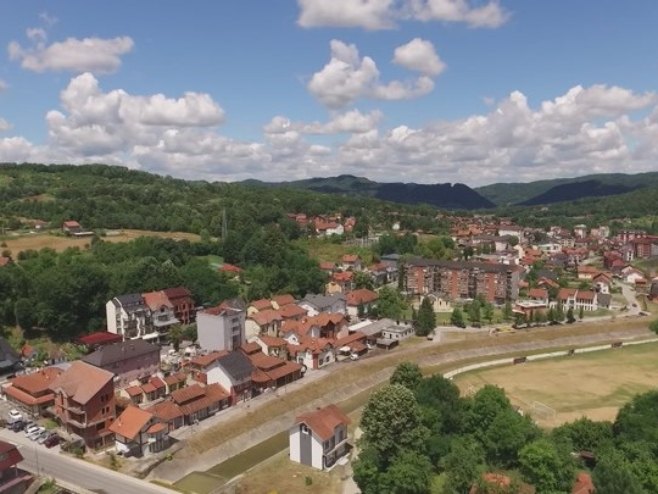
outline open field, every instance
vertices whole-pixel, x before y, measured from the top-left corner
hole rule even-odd
[[[46,247],[51,248],[59,252],[71,247],[77,247],[84,250],[91,242],[91,237],[83,237],[79,238],[60,235],[55,235],[47,233],[39,233],[37,234],[28,234],[16,237],[8,236],[2,239],[6,246],[2,249],[9,249],[15,258],[20,251],[31,250],[39,250]],[[154,236],[179,240],[186,239],[192,241],[198,241],[200,237],[195,234],[183,232],[161,232],[141,230],[119,230],[114,234],[110,234],[102,239],[109,242],[126,242],[142,236]]]
[[[310,257],[322,262],[330,262],[339,263],[344,254],[359,254],[364,262],[368,265],[372,263],[372,250],[365,248],[333,243],[327,240],[321,239],[310,238],[308,239],[299,239],[294,242],[296,245],[307,251]]]
[[[586,416],[593,420],[614,420],[619,409],[635,395],[657,387],[658,363],[656,356],[658,344],[646,344],[561,358],[471,372],[455,377],[455,382],[464,393],[471,393],[487,384],[494,384],[504,388],[512,403],[528,413],[533,414],[533,403],[538,402],[555,410],[555,416],[539,404],[541,411],[533,416],[540,426],[552,427]]]

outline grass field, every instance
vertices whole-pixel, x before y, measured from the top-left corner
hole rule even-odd
[[[19,252],[27,250],[39,250],[46,247],[51,248],[59,252],[71,247],[78,247],[81,249],[85,249],[91,241],[91,237],[83,237],[79,238],[60,235],[54,235],[46,233],[28,234],[16,237],[6,236],[2,241],[7,245],[2,249],[9,249],[15,258]],[[195,234],[183,232],[161,232],[141,230],[120,230],[113,234],[109,234],[102,239],[109,242],[126,242],[142,236],[154,236],[179,240],[186,239],[192,241],[198,241],[200,237]]]
[[[614,420],[618,410],[636,394],[656,388],[658,373],[657,344],[645,344],[620,349],[603,351],[562,358],[478,371],[455,377],[455,381],[463,393],[473,392],[486,384],[494,384],[504,388],[511,401],[525,411],[531,413],[533,402],[539,402],[555,410],[555,416],[550,419],[548,412],[534,415],[538,425],[552,427],[586,416],[594,420]]]
[[[370,249],[356,246],[348,246],[341,244],[336,244],[324,239],[308,238],[310,239],[297,239],[294,243],[308,252],[309,256],[319,261],[339,263],[344,254],[359,254],[364,262],[368,265],[372,263],[372,252]]]

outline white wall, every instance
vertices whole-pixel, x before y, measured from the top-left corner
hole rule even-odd
[[[322,470],[323,468],[323,447],[322,442],[314,432],[312,435],[312,467]]]
[[[226,390],[230,392],[233,386],[233,382],[220,366],[216,365],[206,372],[208,385],[218,383]]]
[[[297,462],[301,462],[300,443],[300,435],[299,424],[295,424],[289,431],[289,456],[291,460]]]
[[[116,322],[116,308],[113,302],[111,300],[106,303],[106,314],[107,330],[112,333],[119,334]]]

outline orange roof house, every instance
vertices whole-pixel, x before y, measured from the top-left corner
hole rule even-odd
[[[48,367],[33,373],[16,377],[10,380],[10,385],[5,387],[4,391],[8,399],[13,402],[28,409],[35,415],[39,414],[48,407],[54,405],[54,394],[49,388],[52,383],[63,371],[55,367]]]

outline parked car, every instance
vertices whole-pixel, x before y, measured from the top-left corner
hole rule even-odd
[[[54,433],[53,433],[45,440],[43,444],[48,448],[52,448],[60,443],[62,439],[61,438],[58,434]]]
[[[28,437],[35,432],[41,428],[36,424],[32,423],[32,424],[27,425],[25,429],[24,428],[25,436]]]
[[[45,430],[34,440],[39,444],[43,444],[48,437],[53,433],[49,432],[51,431]]]
[[[26,431],[26,429],[33,425],[37,425],[34,421],[30,420],[28,420],[23,422],[23,425],[20,430],[25,431]]]
[[[43,427],[38,427],[26,436],[31,440],[36,441],[39,436],[44,432],[45,432],[45,428]]]
[[[22,421],[23,420],[23,416],[19,411],[15,409],[11,409],[8,415],[8,420],[6,421],[10,424],[11,424],[18,421]]]
[[[8,425],[8,428],[14,432],[17,432],[23,430],[25,426],[25,422],[23,420],[19,420]]]

